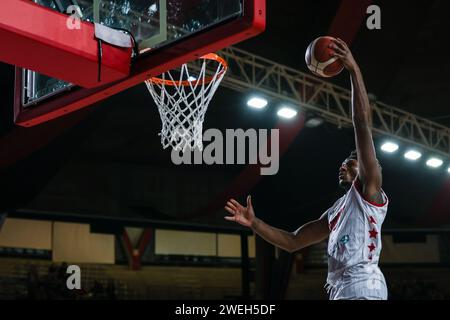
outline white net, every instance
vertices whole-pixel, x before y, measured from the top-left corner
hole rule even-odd
[[[158,108],[162,123],[162,128],[160,133],[162,146],[165,149],[171,146],[175,150],[182,150],[184,153],[187,149],[192,150],[196,148],[203,151],[202,134],[205,115],[212,98],[224,76],[227,69],[227,65],[221,58],[214,54],[210,54],[200,58],[200,65],[193,65],[190,72],[188,64],[183,64],[179,69],[165,72],[158,78],[151,78],[145,82]]]

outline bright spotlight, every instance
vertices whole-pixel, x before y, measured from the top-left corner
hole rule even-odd
[[[396,144],[391,142],[386,142],[381,146],[381,150],[386,151],[384,152],[392,153],[398,150],[399,148],[400,147]]]
[[[324,122],[325,121],[321,118],[317,117],[312,117],[305,122],[305,126],[309,128],[314,128],[319,126],[323,124]]]
[[[277,113],[278,116],[286,119],[290,119],[296,116],[297,115],[297,111],[292,108],[288,107],[283,107],[279,109]]]
[[[407,151],[404,155],[405,158],[412,161],[415,161],[421,158],[422,156],[423,155],[419,152],[414,150],[409,150],[411,151]]]
[[[450,173],[450,167],[448,167],[447,172]]]
[[[426,162],[427,166],[434,168],[438,168],[438,167],[442,166],[443,162],[441,159],[435,158],[431,158]]]
[[[266,107],[268,105],[268,101],[266,99],[257,97],[252,97],[247,101],[247,105],[252,108],[258,109],[262,109]]]

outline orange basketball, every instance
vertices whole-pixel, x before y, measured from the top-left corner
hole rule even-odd
[[[306,63],[310,71],[314,74],[318,76],[325,77],[332,77],[338,75],[342,71],[344,67],[341,61],[338,57],[333,57],[334,50],[328,46],[334,41],[334,37],[324,36],[316,39],[309,45],[306,51],[305,57]]]

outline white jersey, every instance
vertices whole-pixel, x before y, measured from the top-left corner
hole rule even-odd
[[[327,284],[330,300],[349,299],[370,299],[387,300],[387,291],[385,279],[378,266],[379,257],[382,249],[381,234],[381,227],[386,215],[388,206],[388,198],[382,190],[384,205],[379,205],[366,201],[362,195],[358,179],[356,179],[347,193],[335,202],[333,206],[327,210],[328,222],[330,230],[328,245],[328,271]]]

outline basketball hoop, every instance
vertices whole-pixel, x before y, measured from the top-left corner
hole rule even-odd
[[[182,150],[184,153],[187,148],[193,151],[196,146],[201,152],[203,150],[202,135],[204,118],[209,104],[213,96],[221,82],[228,68],[227,62],[222,58],[216,54],[210,53],[199,58],[200,65],[191,66],[190,68],[197,72],[194,77],[187,64],[183,64],[179,69],[165,72],[158,77],[153,77],[145,81],[146,85],[154,100],[158,108],[162,123],[162,128],[160,133],[162,146],[165,149],[171,146],[175,150]],[[207,69],[208,65],[213,63],[217,65],[213,73]]]

